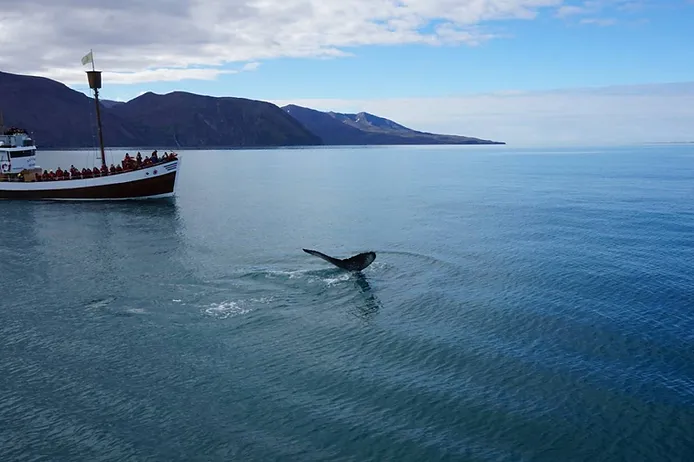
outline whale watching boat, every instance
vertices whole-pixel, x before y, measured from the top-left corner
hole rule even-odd
[[[83,64],[92,62],[92,70],[87,72],[89,86],[94,92],[97,124],[101,157],[101,168],[84,168],[80,170],[74,167],[68,170],[46,171],[36,165],[36,144],[25,129],[16,127],[4,130],[0,120],[0,199],[49,200],[106,200],[151,199],[174,197],[177,183],[177,175],[181,162],[176,153],[172,152],[159,155],[156,150],[143,160],[140,153],[132,157],[128,153],[120,165],[108,167],[106,160],[101,122],[98,91],[101,87],[101,71],[94,70],[92,51],[81,60]]]

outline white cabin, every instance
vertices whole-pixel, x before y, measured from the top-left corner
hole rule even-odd
[[[24,129],[17,128],[10,128],[0,135],[0,174],[16,174],[36,167],[36,147],[33,140]]]

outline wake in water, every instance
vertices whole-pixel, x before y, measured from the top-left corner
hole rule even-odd
[[[220,300],[195,303],[205,315],[220,319],[233,318],[246,315],[261,310],[283,308],[294,306],[308,307],[333,306],[343,306],[351,313],[358,317],[364,318],[369,317],[378,312],[382,305],[371,285],[364,274],[360,272],[347,272],[333,268],[318,270],[296,270],[260,269],[253,271],[245,271],[235,276],[228,282],[235,287],[228,289],[235,294]],[[375,267],[371,272],[377,272],[379,267]]]
[[[252,308],[240,306],[239,303],[232,301],[226,301],[219,303],[213,303],[208,307],[203,310],[205,314],[216,318],[225,319],[231,317],[251,313]]]
[[[460,279],[459,266],[431,256],[409,252],[384,250],[377,252],[386,256],[379,261],[367,256],[363,262],[366,266],[360,271],[347,271],[342,267],[319,269],[248,268],[235,271],[223,279],[211,282],[215,290],[210,291],[210,283],[199,284],[198,295],[202,295],[201,299],[183,301],[198,307],[204,315],[220,319],[225,319],[248,315],[259,310],[282,309],[295,306],[303,308],[340,307],[354,316],[365,319],[371,318],[383,308],[383,304],[372,284],[405,279],[411,281],[407,284],[413,288],[432,278],[432,272],[442,274],[433,277],[448,279],[452,277]],[[320,253],[319,258],[329,261],[334,258]],[[366,252],[355,256],[363,259]],[[419,260],[414,266],[411,260]],[[349,258],[339,262],[353,260]]]
[[[114,316],[131,316],[144,314],[148,313],[145,309],[136,307],[125,306],[113,303],[118,300],[114,297],[108,297],[110,298],[92,300],[84,306],[86,310],[96,313],[107,314]]]

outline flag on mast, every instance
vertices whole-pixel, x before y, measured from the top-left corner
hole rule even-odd
[[[85,65],[89,63],[93,63],[93,53],[90,49],[90,52],[84,56],[81,60],[82,65]]]

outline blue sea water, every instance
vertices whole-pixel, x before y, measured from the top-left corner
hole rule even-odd
[[[0,203],[0,257],[2,304],[0,311],[0,460],[7,461],[630,461],[691,461],[694,453],[694,145],[561,149],[521,149],[505,146],[336,148],[184,152],[177,199],[159,203]],[[347,274],[302,251],[310,247],[342,258],[363,250],[375,250],[379,256],[361,277]],[[93,152],[42,152],[39,162],[45,168],[83,164]]]

